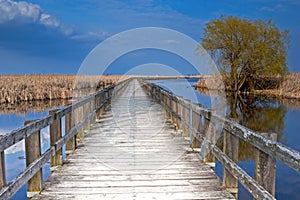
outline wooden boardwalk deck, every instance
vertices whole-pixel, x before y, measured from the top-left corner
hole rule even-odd
[[[189,147],[189,141],[183,138],[180,133],[176,131],[173,125],[166,119],[162,107],[147,96],[140,86],[138,81],[133,80],[121,95],[113,99],[112,103],[98,121],[92,125],[90,130],[86,132],[84,140],[73,154],[69,155],[63,166],[57,168],[45,183],[43,191],[32,198],[35,199],[157,199],[234,199],[232,195],[223,189],[219,180],[211,168],[200,160],[199,154]]]

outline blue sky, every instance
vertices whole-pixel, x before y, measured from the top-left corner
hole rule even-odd
[[[187,35],[200,43],[204,27],[206,23],[223,15],[230,15],[255,19],[272,20],[282,30],[288,29],[290,33],[290,47],[288,51],[288,66],[290,70],[300,72],[300,67],[298,60],[300,49],[300,0],[243,0],[239,1],[229,0],[208,1],[196,0],[90,0],[30,0],[24,1],[0,0],[0,74],[41,73],[76,73],[87,54],[100,42],[113,35],[129,29],[143,27],[161,27],[173,29]],[[181,59],[164,52],[147,51],[141,52],[137,51],[121,57],[110,66],[108,73],[123,73],[131,67],[145,63],[160,63],[180,69],[187,74],[195,72]]]

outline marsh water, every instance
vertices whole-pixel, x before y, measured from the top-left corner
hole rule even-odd
[[[235,108],[235,114],[240,123],[254,130],[265,132],[277,133],[277,141],[278,141],[296,150],[300,151],[300,101],[282,100],[272,98],[245,96],[234,99],[229,94],[226,99],[227,100],[226,113],[232,115],[232,109]],[[6,105],[0,107],[0,134],[5,134],[24,125],[25,121],[30,120],[39,119],[48,115],[49,110],[57,108],[70,103],[69,101],[61,101],[43,101],[39,102],[23,103],[16,106]],[[276,199],[300,199],[300,174],[278,161],[276,163]],[[183,80],[159,80],[154,82],[171,91],[186,98],[191,99],[193,103],[198,103],[207,108],[211,108],[211,97],[203,91],[196,90],[191,86],[196,83],[198,79],[190,79],[189,81]],[[19,143],[5,151],[7,181],[9,182],[19,174],[25,167],[25,155],[24,151],[25,147],[24,142]],[[253,177],[254,175],[254,148],[250,145],[246,143],[240,142],[239,153],[239,160],[238,164]],[[49,129],[46,128],[41,131],[42,152],[49,148]],[[253,199],[251,195],[239,184],[239,199]],[[11,199],[26,199],[26,185]],[[43,178],[45,181],[50,174],[50,168],[48,163],[43,167]],[[217,162],[215,170],[218,176],[222,177],[223,166]]]

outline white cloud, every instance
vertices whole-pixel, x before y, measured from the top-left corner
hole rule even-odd
[[[57,27],[61,26],[60,25],[59,21],[55,19],[55,18],[48,14],[41,14],[40,21],[41,23],[47,26]]]
[[[9,0],[0,0],[0,23],[4,23],[8,21],[15,20],[28,20],[34,22],[35,22],[39,21],[41,14],[42,10],[41,9],[38,5],[25,2],[21,1],[22,2],[16,2]]]
[[[278,4],[272,7],[266,6],[265,6],[260,9],[261,11],[274,12],[283,11],[284,10],[284,6],[280,5],[282,4]]]
[[[74,35],[70,38],[78,40],[90,39],[94,39],[98,40],[97,39],[101,40],[105,39],[110,36],[110,34],[106,32],[102,31],[98,31],[100,32],[89,32],[84,34],[80,34]]]
[[[0,0],[0,24],[6,23],[12,21],[17,21],[23,23],[34,23],[41,24],[47,27],[56,28],[60,30],[65,34],[68,35],[72,33],[72,29],[64,27],[55,17],[51,15],[44,12],[42,8],[38,5],[23,1],[17,2],[10,0]]]

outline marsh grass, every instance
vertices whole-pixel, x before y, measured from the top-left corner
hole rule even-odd
[[[271,87],[272,89],[265,87],[268,89],[260,90],[256,90],[252,91],[253,94],[255,94],[271,96],[282,98],[295,99],[300,99],[300,73],[289,73],[283,78],[282,82],[278,83],[278,81],[272,82],[272,80],[276,80],[276,78],[273,79],[271,78],[266,81]],[[214,76],[210,77],[209,76],[199,80],[194,86],[195,87],[199,89],[206,90],[208,89],[206,83],[206,81],[212,81],[212,83],[214,79],[218,79],[219,77]],[[217,85],[213,88],[209,88],[209,89],[218,90],[219,86]],[[229,88],[225,88],[226,92]],[[249,93],[252,94],[250,93],[252,92],[247,92]]]
[[[75,84],[76,89],[84,89],[94,88],[100,90],[107,86],[111,85],[119,80],[120,76],[86,76],[64,75],[0,75],[0,104],[14,104],[26,101],[64,99],[68,99],[72,98],[73,93]]]

